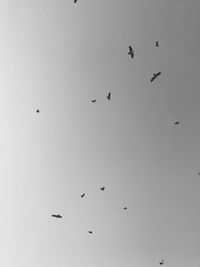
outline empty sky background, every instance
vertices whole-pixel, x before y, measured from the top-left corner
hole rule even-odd
[[[200,5],[197,1],[187,0],[78,0],[77,5],[71,0],[0,0],[0,7],[0,206],[1,210],[0,229],[0,265],[4,267],[126,267],[151,267],[159,265],[159,261],[163,258],[167,267],[200,267],[200,175],[200,100]],[[161,71],[161,76],[153,83],[149,83],[153,73]],[[130,44],[135,51],[135,59],[131,59],[127,53]],[[62,214],[64,219],[53,219],[50,214]],[[110,102],[105,99],[109,90],[113,96]],[[155,40],[159,40],[160,48],[155,47]],[[101,185],[106,187],[104,192],[100,191]],[[91,103],[91,99],[97,99],[97,103]],[[180,125],[174,125],[174,121],[180,121]],[[93,235],[88,234],[88,230],[94,231]],[[85,192],[85,198],[79,198]],[[40,109],[40,113],[36,113],[36,109]],[[122,210],[125,205],[128,209]]]

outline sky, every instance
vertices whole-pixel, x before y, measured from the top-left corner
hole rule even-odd
[[[196,0],[100,0],[78,0],[75,5],[72,0],[0,0],[0,206],[1,211],[0,230],[0,266],[9,267],[133,267],[147,267],[159,266],[160,259],[164,259],[164,265],[172,267],[198,267],[200,263],[200,207],[200,141],[200,81],[199,77],[200,61],[200,3]],[[153,83],[149,82],[153,74],[160,71],[161,75]],[[129,44],[136,53],[132,60],[128,54]],[[62,219],[52,218],[52,214],[62,214]],[[111,101],[106,100],[107,92],[111,92]],[[174,121],[179,121],[180,125],[174,125]],[[154,46],[158,39],[159,47]],[[105,185],[105,191],[99,190]],[[85,192],[85,198],[79,197]],[[90,101],[96,99],[95,104]]]

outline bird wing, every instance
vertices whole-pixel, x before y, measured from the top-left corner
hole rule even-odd
[[[159,72],[156,74],[157,78],[160,74],[161,76],[161,72]]]
[[[153,76],[150,81],[153,82],[155,78],[155,76]]]

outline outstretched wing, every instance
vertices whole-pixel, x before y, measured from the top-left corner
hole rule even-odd
[[[150,81],[153,82],[155,80],[156,76],[154,75],[151,79]]]
[[[156,77],[160,76],[161,74],[161,72],[158,72],[156,75]]]

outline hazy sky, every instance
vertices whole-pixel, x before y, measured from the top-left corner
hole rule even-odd
[[[75,4],[70,0],[0,0],[0,203],[1,212],[0,229],[0,267],[148,267],[159,266],[159,261],[163,258],[167,267],[200,267],[200,175],[200,100],[200,1],[184,0],[80,0]],[[161,70],[161,76],[151,84],[150,81],[153,74]],[[135,51],[135,56],[132,60],[127,52],[130,44]],[[62,214],[62,219],[51,218],[51,214]],[[111,101],[107,101],[106,96],[110,90],[112,97]],[[159,48],[155,47],[155,40],[159,41]],[[101,185],[106,187],[104,193],[100,189]],[[174,125],[174,121],[180,121],[180,125]],[[96,103],[92,103],[91,99],[97,99]],[[93,231],[92,235],[88,234],[89,229]],[[79,197],[85,192],[85,198]],[[40,109],[40,113],[36,113],[36,109]],[[128,209],[122,210],[125,205]]]

